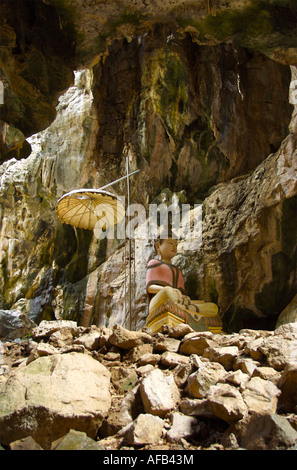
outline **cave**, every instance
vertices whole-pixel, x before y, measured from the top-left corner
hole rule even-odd
[[[296,295],[296,176],[296,103],[291,91],[297,76],[296,6],[293,2],[257,1],[243,8],[235,2],[178,2],[151,7],[139,1],[123,10],[119,2],[77,2],[74,9],[66,1],[42,0],[1,2],[0,79],[4,86],[4,102],[0,107],[0,308],[8,310],[21,308],[35,321],[63,317],[107,326],[116,322],[129,326],[129,319],[124,311],[123,286],[119,280],[125,268],[124,247],[118,242],[97,242],[92,235],[62,224],[54,211],[58,198],[71,189],[99,187],[125,174],[125,160],[128,154],[132,170],[140,169],[131,186],[131,200],[146,207],[167,191],[192,205],[203,204],[203,242],[199,251],[181,255],[176,262],[184,271],[188,295],[218,302],[226,331],[238,331],[243,328],[274,329],[280,315]],[[150,250],[142,246],[136,265],[133,322],[136,329],[143,327],[147,307],[141,260],[145,260]],[[126,193],[125,182],[114,187],[118,194]]]

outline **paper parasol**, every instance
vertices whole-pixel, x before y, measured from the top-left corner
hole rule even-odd
[[[95,229],[97,223],[104,230],[121,222],[125,216],[125,209],[119,197],[111,193],[104,191],[101,189],[82,189],[78,190],[74,190],[64,195],[58,200],[57,207],[57,213],[62,222],[66,223],[78,228],[93,230]]]

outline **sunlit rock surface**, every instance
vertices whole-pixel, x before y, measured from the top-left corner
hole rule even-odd
[[[184,251],[182,242],[176,261],[183,270],[189,296],[218,302],[226,330],[238,330],[243,327],[274,328],[279,315],[289,305],[296,293],[296,92],[296,32],[293,26],[297,8],[292,3],[239,1],[223,2],[135,2],[124,10],[118,2],[76,2],[74,10],[67,1],[42,2],[3,2],[1,9],[0,78],[4,84],[4,105],[0,106],[1,145],[0,194],[0,309],[23,311],[33,320],[68,318],[83,324],[111,325],[118,323],[134,329],[143,326],[146,317],[145,266],[153,251],[151,243],[135,242],[135,284],[133,288],[133,314],[129,313],[129,284],[127,250],[121,240],[97,240],[93,234],[61,223],[55,211],[58,198],[71,189],[99,187],[124,175],[127,155],[131,170],[142,169],[131,181],[131,201],[145,206],[164,197],[176,193],[182,202],[203,204],[202,246],[193,252]],[[126,195],[126,181],[112,187],[117,194]]]

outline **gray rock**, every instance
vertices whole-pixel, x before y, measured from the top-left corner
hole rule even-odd
[[[239,432],[235,432],[239,445],[248,450],[284,450],[297,444],[297,431],[291,426],[286,418],[273,413],[251,413],[253,414],[238,424]]]
[[[242,391],[242,396],[246,404],[250,411],[255,411],[259,412],[264,411],[274,413],[277,411],[278,398],[281,392],[277,386],[271,382],[260,378],[261,377],[252,377],[249,381],[245,382],[243,386],[241,387]]]
[[[181,354],[190,355],[195,354],[202,355],[205,349],[211,346],[216,346],[215,342],[212,340],[213,336],[209,331],[205,333],[190,333],[184,337],[183,341],[181,342],[180,351]]]
[[[203,355],[205,357],[211,360],[219,363],[224,366],[225,369],[228,370],[232,369],[234,361],[238,354],[239,350],[237,346],[227,346],[225,347],[209,347],[204,350]]]
[[[177,385],[176,385],[172,374],[165,375],[160,369],[155,369],[144,378],[140,386],[140,391],[144,407],[146,413],[150,413],[157,416],[164,417],[167,413],[175,408],[180,398],[180,394]]]
[[[297,363],[295,364],[288,364],[285,368],[283,372],[279,381],[278,385],[281,390],[281,395],[279,401],[280,407],[287,412],[292,412],[297,413]]]
[[[119,348],[127,350],[131,349],[143,343],[147,343],[152,341],[151,336],[146,333],[138,331],[131,331],[122,327],[119,325],[115,325],[112,333],[109,338],[109,342],[113,345]]]
[[[160,417],[152,415],[147,413],[148,414],[141,414],[135,419],[133,423],[129,428],[127,433],[125,439],[128,445],[134,445],[136,446],[150,444],[156,444],[160,441],[162,434],[164,426],[164,421]]]
[[[94,450],[104,450],[106,449],[93,439],[89,438],[86,433],[74,430],[70,430],[60,441],[52,443],[52,450],[68,450],[72,451],[79,450],[87,450],[85,451]]]
[[[36,324],[27,317],[23,312],[16,310],[0,310],[0,339],[5,340],[14,340],[18,338],[22,338],[27,335],[31,333]]]
[[[221,364],[214,362],[215,363],[209,362],[210,363],[205,363],[195,372],[189,376],[186,388],[187,393],[194,398],[202,398],[206,397],[208,393],[211,386],[217,384],[218,381],[224,380],[227,375],[227,372]]]
[[[205,398],[206,399],[195,399],[186,397],[181,400],[179,407],[182,413],[191,416],[203,417],[208,418],[213,418],[214,416],[209,400]]]
[[[10,450],[43,450],[41,446],[30,436],[27,437],[13,442],[9,445]]]
[[[213,415],[225,421],[230,423],[241,419],[248,413],[248,408],[244,401],[242,396],[238,389],[231,385],[227,384],[218,384],[210,388],[210,392],[207,397],[212,411]]]
[[[94,438],[111,404],[111,400],[109,388],[110,382],[110,372],[96,360],[85,354],[75,353],[64,354],[40,357],[25,367],[19,368],[7,379],[0,391],[0,442],[6,444],[31,435],[44,449],[48,449],[53,441],[65,434],[69,428],[77,429],[86,432],[88,436]]]
[[[172,352],[177,353],[179,349],[180,343],[179,339],[174,338],[166,337],[162,337],[158,338],[156,342],[154,347],[155,351],[160,352]]]
[[[189,416],[184,415],[178,412],[174,412],[171,416],[171,424],[172,422],[171,428],[167,433],[167,438],[169,442],[179,442],[183,438],[193,438],[199,432],[200,428],[199,422],[195,417]]]

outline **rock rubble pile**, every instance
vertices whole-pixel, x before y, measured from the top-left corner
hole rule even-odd
[[[74,321],[43,321],[31,331],[30,338],[5,340],[1,343],[0,388],[0,443],[4,449],[42,449],[155,450],[246,449],[251,450],[282,449],[297,449],[297,323],[283,325],[274,331],[244,329],[235,334],[215,335],[209,332],[195,332],[187,325],[164,327],[162,332],[152,335],[147,331],[130,331],[118,325],[110,328],[92,326],[88,328],[78,326]]]

